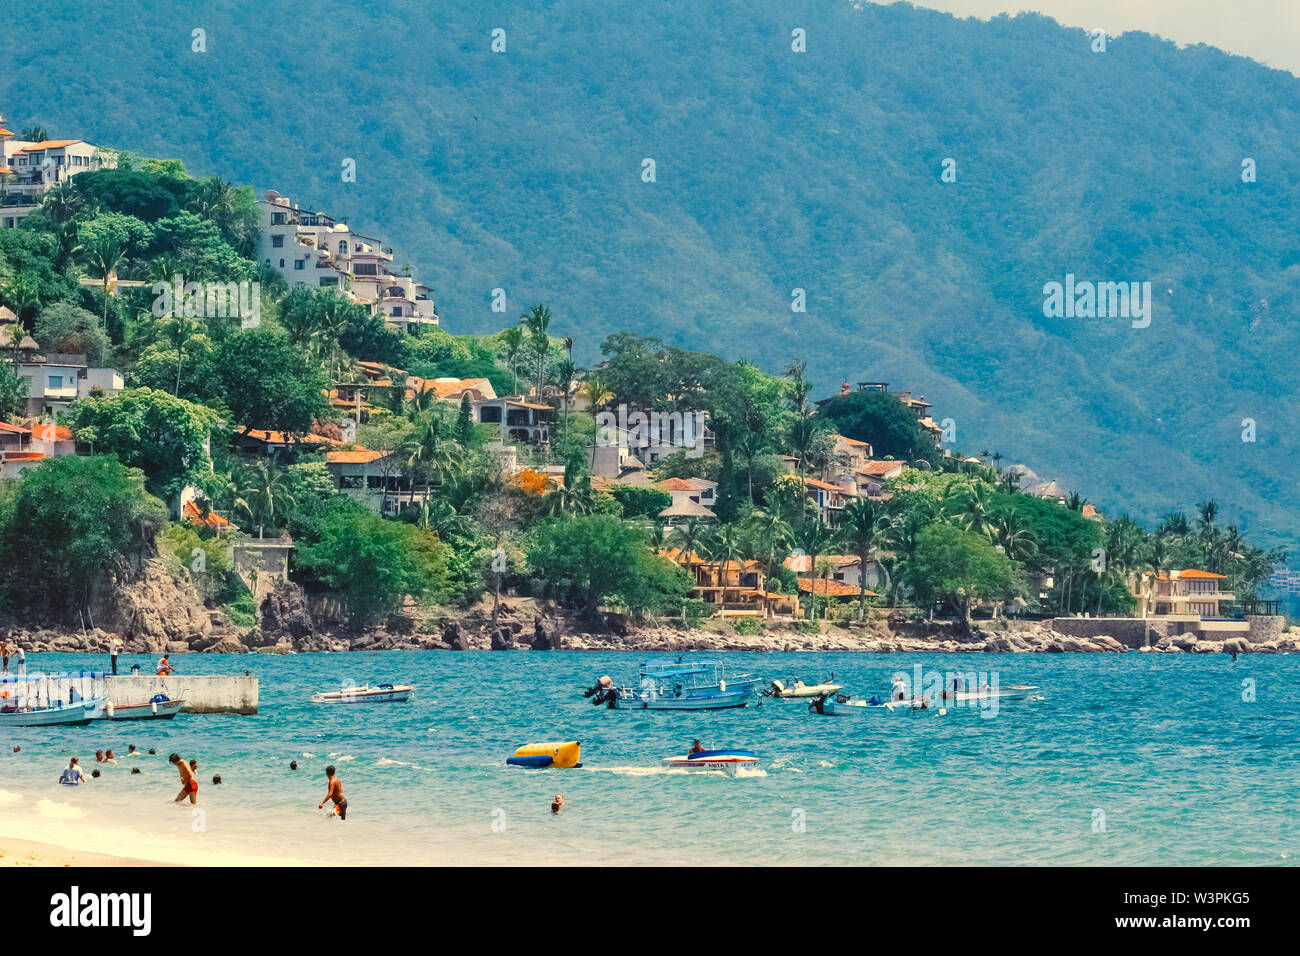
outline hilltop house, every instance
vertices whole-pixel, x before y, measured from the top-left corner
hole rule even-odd
[[[494,397],[472,402],[473,421],[479,424],[496,424],[504,436],[519,442],[534,444],[548,444],[550,439],[551,417],[554,410],[549,406],[508,398]]]
[[[670,478],[655,484],[654,487],[669,494],[672,499],[670,505],[659,512],[658,517],[662,518],[666,527],[684,523],[693,517],[709,520],[716,518],[716,514],[711,508],[716,505],[716,493],[717,483],[706,479],[696,478],[685,479],[677,478]]]
[[[931,418],[932,404],[925,401],[925,397],[914,398],[909,391],[891,392],[887,382],[859,382],[855,389],[859,391],[878,392],[891,395],[900,401],[914,413],[922,429],[932,438],[936,450],[941,450],[944,437],[944,429]],[[839,395],[844,396],[855,390],[847,382],[842,384]],[[823,399],[816,403],[819,407],[830,399]]]
[[[79,140],[71,139],[34,142],[22,139],[5,127],[4,117],[0,115],[0,228],[16,228],[19,222],[38,207],[48,190],[82,172],[116,167],[116,153]]]
[[[439,323],[430,287],[415,281],[410,275],[392,272],[393,250],[378,239],[353,232],[348,225],[322,213],[306,213],[272,189],[258,203],[262,221],[262,236],[258,257],[281,273],[290,285],[314,288],[335,288],[384,317],[387,323],[410,334]]]
[[[19,378],[28,384],[29,393],[26,416],[38,418],[57,415],[67,409],[74,400],[96,394],[113,395],[125,389],[124,379],[121,373],[111,368],[90,366],[85,355],[42,355],[30,347],[36,344],[24,335],[15,358],[12,352],[0,353],[0,360],[13,361]],[[0,332],[16,327],[0,326]]]

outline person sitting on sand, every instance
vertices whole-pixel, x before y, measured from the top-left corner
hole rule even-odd
[[[325,771],[328,781],[326,798],[318,805],[318,809],[322,809],[326,801],[333,800],[334,804],[334,811],[342,821],[346,819],[347,801],[344,795],[340,779],[335,776],[335,767],[331,765],[327,767]]]
[[[699,753],[704,752],[705,748],[701,744],[700,739],[695,739],[689,753],[693,755]]]
[[[158,663],[157,674],[159,676],[165,676],[170,675],[175,672],[170,664],[168,656],[169,655],[165,654]]]
[[[169,762],[177,766],[182,782],[182,787],[174,802],[181,803],[188,794],[191,804],[196,804],[198,784],[190,765],[176,753],[172,753],[169,757]]]
[[[554,798],[553,802],[551,805],[551,810],[553,814],[558,814],[564,806],[564,798],[562,794],[557,793]]]
[[[78,785],[89,782],[84,773],[78,765],[79,761],[78,757],[72,757],[68,767],[62,773],[59,779],[59,783],[63,785]]]

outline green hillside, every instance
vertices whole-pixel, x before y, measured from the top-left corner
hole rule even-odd
[[[614,4],[573,1],[466,4],[392,0],[381,5],[204,2],[182,12],[164,1],[24,4],[0,32],[0,108],[14,130],[39,122],[52,134],[183,160],[189,171],[276,190],[383,236],[436,292],[449,331],[496,331],[504,322],[490,310],[491,289],[506,289],[511,313],[545,300],[563,325],[579,329],[576,358],[592,363],[606,334],[623,328],[778,371],[799,356],[826,395],[845,381],[880,379],[925,395],[968,452],[987,447],[1078,490],[1109,514],[1129,510],[1145,519],[1209,496],[1254,539],[1295,548],[1300,536],[1295,484],[1300,243],[1295,228],[1300,79],[1206,47],[1183,49],[1145,34],[1124,35],[1094,54],[1087,35],[1036,15],[968,22],[902,5],[781,2]],[[1046,319],[1042,285],[1069,275],[1096,281],[1151,281],[1155,302],[1151,326],[1135,330],[1126,319]],[[791,29],[807,30],[807,53],[791,52]],[[957,183],[939,181],[947,157],[957,160]],[[794,288],[806,290],[807,313],[790,311]],[[506,53],[489,49],[495,27],[506,29]],[[1242,443],[1242,419],[1257,422],[1257,442]],[[207,53],[191,52],[193,29],[205,29]],[[1241,161],[1257,163],[1258,182],[1242,183]],[[341,181],[343,159],[356,160],[357,182]],[[656,161],[656,182],[640,178],[645,157]]]

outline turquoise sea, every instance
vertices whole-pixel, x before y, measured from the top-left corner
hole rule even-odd
[[[269,656],[180,655],[173,687],[184,690],[184,673],[254,673],[260,678],[260,713],[256,717],[181,715],[174,720],[0,731],[0,834],[66,842],[90,850],[203,863],[273,858],[351,863],[902,864],[1292,865],[1300,852],[1300,704],[1296,660],[1290,656],[1156,655],[1030,655],[718,654],[731,672],[814,682],[833,674],[853,692],[885,694],[895,671],[995,671],[1000,685],[1039,684],[1041,699],[1005,703],[993,717],[965,708],[940,716],[857,719],[814,716],[803,701],[768,701],[740,710],[704,713],[635,713],[593,707],[580,693],[602,674],[630,683],[642,658],[628,654],[392,652],[377,654]],[[763,773],[739,777],[664,772],[659,759],[684,752],[694,737],[716,745],[750,747],[762,758]],[[415,683],[418,697],[408,705],[313,706],[308,697],[346,681]],[[506,767],[503,759],[525,742],[581,740],[582,769],[530,771]],[[180,786],[165,757],[172,749],[200,760],[200,815],[168,803]],[[122,762],[89,786],[68,789],[54,783],[70,754],[92,770],[95,750],[112,747]],[[350,804],[345,824],[318,811],[327,763],[336,764]],[[32,655],[32,673],[102,666],[102,659],[81,655]],[[548,806],[557,791],[566,795],[567,810],[553,817]],[[159,754],[122,761],[128,743]]]

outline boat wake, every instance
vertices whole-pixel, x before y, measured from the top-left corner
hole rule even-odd
[[[768,775],[766,771],[760,768],[738,767],[734,771],[720,770],[692,770],[664,767],[630,766],[618,767],[583,767],[582,769],[595,772],[612,773],[619,776],[640,777],[667,775],[678,777],[701,775],[713,776],[756,777],[764,777]]]

